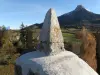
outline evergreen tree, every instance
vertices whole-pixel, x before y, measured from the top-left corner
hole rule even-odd
[[[2,26],[2,31],[5,31],[6,29],[5,25]]]
[[[22,44],[22,48],[26,48],[26,30],[24,29],[25,27],[23,23],[22,23],[20,27],[20,40]]]
[[[20,40],[22,44],[22,48],[28,48],[28,49],[32,48],[32,33],[33,33],[31,28],[29,28],[22,23],[20,29],[21,27],[20,32]]]

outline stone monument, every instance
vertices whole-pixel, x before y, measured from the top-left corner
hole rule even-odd
[[[69,51],[66,51],[64,48],[63,38],[62,34],[58,21],[56,14],[54,9],[50,9],[47,13],[45,17],[44,23],[42,29],[40,33],[40,39],[39,37],[40,41],[39,48],[38,50],[33,52],[27,53],[23,55],[18,58],[17,58],[16,62],[15,71],[15,75],[98,75],[88,64],[81,59],[75,54]]]

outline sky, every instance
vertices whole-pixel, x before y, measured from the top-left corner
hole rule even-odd
[[[51,8],[54,8],[57,14],[57,16],[59,16],[63,14],[67,13],[73,10],[78,6],[76,5],[82,5],[87,9],[95,13],[100,14],[100,0],[0,0],[0,26],[4,25],[6,26],[10,26],[11,29],[19,29],[22,22],[25,24],[23,25],[31,25],[36,23],[40,23],[44,21],[45,15],[47,11]]]

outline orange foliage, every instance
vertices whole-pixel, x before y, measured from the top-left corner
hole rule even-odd
[[[86,61],[88,64],[89,65],[95,70],[97,69],[97,65],[96,54],[96,41],[94,35],[86,30],[84,26],[83,28],[79,33],[78,31],[77,36],[80,40],[81,38],[82,43],[82,47],[83,49],[81,51],[81,55],[80,55],[82,59]]]

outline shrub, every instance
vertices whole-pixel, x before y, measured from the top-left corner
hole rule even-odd
[[[5,31],[3,34],[3,36],[1,40],[2,44],[2,46],[1,50],[6,52],[10,54],[15,53],[16,52],[16,48],[14,47],[12,42],[11,39],[10,35],[10,31]]]
[[[8,60],[11,59],[10,55],[7,55],[4,54],[0,55],[0,65],[8,65],[9,61],[8,63]]]

